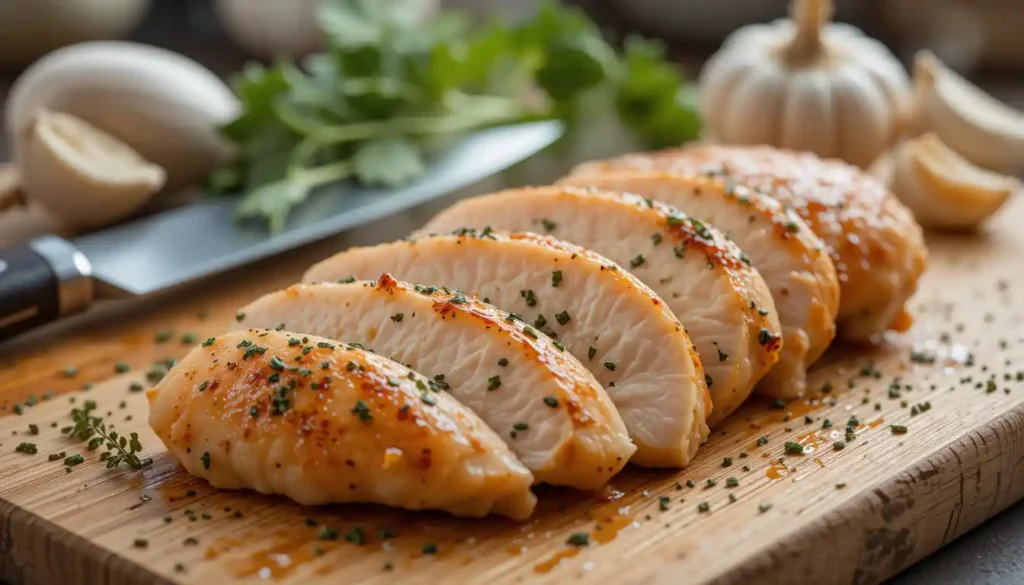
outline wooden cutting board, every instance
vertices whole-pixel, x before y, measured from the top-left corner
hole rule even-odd
[[[146,427],[147,400],[129,384],[144,380],[153,360],[184,355],[186,332],[201,338],[218,332],[238,307],[256,295],[293,282],[307,264],[335,250],[337,243],[308,249],[225,278],[220,286],[193,289],[175,299],[112,308],[69,333],[41,335],[19,350],[0,348],[0,579],[14,584],[89,584],[218,583],[268,580],[283,583],[510,583],[521,582],[798,584],[803,583],[877,583],[933,551],[1024,496],[1024,233],[1024,201],[1017,200],[983,235],[930,237],[930,266],[912,306],[918,322],[909,334],[891,337],[883,348],[835,347],[814,373],[814,385],[831,389],[820,398],[793,402],[780,408],[763,400],[748,406],[710,439],[692,467],[678,472],[628,469],[597,494],[539,487],[540,506],[531,521],[519,524],[500,519],[466,520],[435,513],[410,513],[373,506],[299,507],[281,498],[215,490],[184,473]],[[141,471],[107,470],[98,455],[60,435],[72,408],[93,399],[107,422],[122,433],[137,432],[153,465]],[[84,454],[86,462],[68,471],[48,454]],[[589,547],[567,545],[571,533],[588,533]],[[22,441],[38,445],[36,456],[14,452]],[[320,540],[324,526],[338,530],[339,541]],[[786,454],[787,440],[804,445],[804,454]],[[855,438],[836,451],[850,421]],[[119,361],[131,366],[131,372],[114,375]]]

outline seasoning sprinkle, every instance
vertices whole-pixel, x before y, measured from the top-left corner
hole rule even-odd
[[[502,383],[501,381],[500,374],[489,378],[488,379],[487,391],[493,391],[501,387]]]
[[[563,278],[563,274],[561,270],[552,271],[552,287],[557,288],[561,283]]]
[[[567,538],[566,544],[579,547],[584,547],[589,545],[590,539],[589,534],[585,532],[574,532]]]

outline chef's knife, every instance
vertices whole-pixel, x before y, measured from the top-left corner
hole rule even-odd
[[[46,323],[82,311],[101,298],[138,297],[153,294],[281,252],[390,215],[467,186],[527,158],[559,138],[563,127],[554,121],[498,127],[474,133],[437,156],[424,177],[411,186],[395,190],[365,189],[343,184],[324,188],[292,215],[285,230],[271,235],[263,227],[238,224],[233,216],[237,198],[229,197],[212,199],[146,217],[69,241],[50,234],[0,252],[0,342]]]

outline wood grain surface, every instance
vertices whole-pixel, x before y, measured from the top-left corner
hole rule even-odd
[[[539,487],[540,506],[531,521],[519,524],[500,519],[470,520],[370,506],[299,507],[281,498],[215,490],[181,470],[148,429],[145,394],[130,390],[132,380],[144,383],[153,360],[181,357],[189,348],[182,335],[214,335],[252,296],[292,283],[308,264],[353,241],[337,240],[289,254],[170,298],[106,308],[90,318],[0,349],[0,579],[17,584],[117,584],[250,582],[313,583],[509,583],[522,582],[803,584],[880,582],[1024,496],[1024,233],[1024,201],[1019,197],[983,234],[929,237],[930,265],[912,307],[918,321],[908,334],[890,337],[882,347],[834,347],[812,374],[813,386],[830,390],[818,398],[779,405],[758,400],[743,409],[703,447],[694,465],[682,471],[628,469],[597,494]],[[107,470],[97,454],[59,434],[72,408],[93,399],[101,415],[121,433],[136,431],[154,464],[141,471]],[[86,461],[69,472],[48,454],[84,454]],[[576,531],[589,534],[590,546],[574,547],[565,542]],[[38,455],[14,452],[22,441],[37,444]],[[336,542],[318,538],[326,525],[342,535]],[[804,454],[786,454],[786,441],[804,444]],[[344,538],[359,533],[365,537],[361,546]],[[856,438],[843,440],[850,421]],[[891,425],[906,425],[906,434],[896,434]],[[436,554],[424,554],[424,545],[436,545]],[[118,361],[132,369],[117,375]]]

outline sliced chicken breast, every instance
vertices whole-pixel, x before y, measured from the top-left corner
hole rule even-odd
[[[411,509],[437,509],[468,516],[483,516],[492,512],[520,519],[530,516],[536,501],[530,490],[533,478],[503,442],[477,416],[446,393],[429,390],[426,377],[384,357],[326,339],[281,331],[247,330],[216,337],[189,352],[148,395],[151,405],[149,423],[157,435],[188,472],[221,489],[250,488],[265,494],[283,494],[304,505],[357,502],[371,502]]]
[[[579,246],[536,234],[465,230],[456,235],[443,235],[346,250],[312,267],[304,276],[305,283],[369,278],[387,271],[400,280],[454,288],[525,317],[526,322],[563,344],[603,385],[625,423],[637,450],[630,461],[649,466],[686,466],[708,433],[705,418],[711,407],[700,359],[682,325],[657,295],[628,272],[606,268],[613,262]]]
[[[546,230],[555,236],[591,249],[626,268],[663,298],[685,327],[700,355],[714,406],[708,422],[714,426],[746,399],[756,382],[777,362],[781,341],[780,326],[770,292],[758,272],[746,261],[739,248],[712,227],[662,203],[636,196],[567,187],[542,187],[511,190],[461,201],[436,216],[419,233],[447,232],[467,227],[515,230]]]
[[[592,175],[570,176],[562,184],[626,192],[662,201],[715,226],[740,247],[767,283],[773,297],[783,334],[783,343],[778,362],[760,382],[755,390],[775,397],[794,398],[802,396],[806,389],[806,372],[811,363],[820,357],[834,337],[839,298],[839,288],[835,268],[823,243],[798,216],[773,199],[761,196],[748,188],[705,177],[686,177],[659,172],[625,171]]]
[[[360,344],[430,376],[431,384],[445,390],[481,417],[504,440],[539,482],[596,490],[624,466],[636,449],[629,439],[626,428],[600,383],[562,346],[517,317],[463,294],[399,282],[386,273],[375,282],[358,281],[345,284],[299,285],[265,296],[242,309],[239,327],[276,327]]]
[[[867,340],[889,329],[904,332],[914,321],[905,308],[906,301],[913,293],[926,264],[927,254],[922,231],[911,214],[884,185],[857,168],[837,160],[821,159],[814,155],[766,147],[701,145],[694,147],[628,155],[619,158],[588,163],[574,169],[573,175],[602,173],[614,170],[661,170],[679,174],[705,174],[733,180],[774,198],[787,207],[795,210],[828,246],[840,280],[839,334],[849,340]]]

